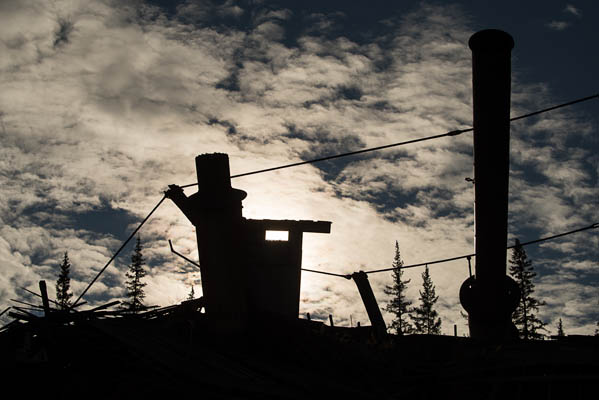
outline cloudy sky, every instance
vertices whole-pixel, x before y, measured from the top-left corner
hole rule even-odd
[[[594,1],[468,2],[393,2],[299,1],[51,1],[5,0],[0,2],[0,263],[0,310],[9,306],[11,298],[32,301],[19,287],[35,290],[40,279],[49,281],[52,295],[60,257],[67,250],[72,261],[72,286],[76,297],[160,198],[168,183],[186,184],[195,182],[194,157],[200,153],[228,152],[232,174],[471,127],[471,53],[466,42],[474,32],[487,28],[504,29],[514,37],[512,92],[513,116],[599,92],[599,58],[596,49],[598,6]],[[303,267],[341,273],[390,267],[396,239],[407,265],[473,252],[473,186],[463,178],[472,177],[472,137],[470,133],[345,159],[235,179],[232,186],[248,191],[243,214],[249,218],[332,220],[332,234],[305,234]],[[509,238],[525,241],[599,223],[599,101],[593,101],[512,123]],[[599,233],[595,229],[526,249],[538,273],[536,295],[547,302],[540,315],[554,334],[558,318],[563,318],[565,333],[592,334],[599,316]],[[168,200],[140,232],[148,265],[147,303],[165,306],[181,301],[199,280],[199,272],[168,252],[168,238],[181,253],[197,258],[194,228]],[[354,283],[345,279],[303,272],[300,311],[324,319],[331,313],[340,325],[368,321]],[[430,267],[445,333],[466,332],[457,289],[468,276],[467,263],[462,260]],[[121,297],[130,251],[128,247],[84,298],[93,305]],[[390,283],[391,273],[369,275],[381,308],[385,303],[384,286]],[[408,295],[416,302],[421,283],[421,268],[404,273],[411,281]]]

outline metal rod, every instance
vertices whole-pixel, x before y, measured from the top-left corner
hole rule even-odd
[[[202,269],[201,268],[199,264],[193,261],[185,256],[174,250],[171,240],[170,239],[168,240],[171,252],[184,259],[198,268]]]
[[[162,198],[151,211],[131,234],[127,239],[121,246],[114,254],[106,264],[98,273],[85,289],[79,296],[70,308],[74,308],[91,287],[123,249],[145,223],[162,203],[166,199],[166,195],[162,197]]]
[[[11,301],[25,305],[36,308],[41,309],[43,309],[43,306],[31,304],[26,302],[21,301],[14,299],[10,299]]]
[[[468,256],[466,257],[468,262],[469,277],[472,277],[471,260],[471,256]]]
[[[108,308],[121,303],[120,301],[115,301],[108,303],[88,310],[84,310],[83,312],[93,312]]]
[[[41,295],[30,290],[26,288],[23,287],[19,288],[35,296],[42,298],[42,296]],[[58,306],[60,306],[60,304],[55,301],[51,299],[47,299],[51,302]]]
[[[5,310],[0,313],[0,317],[5,314],[5,313],[11,309],[10,305],[9,307],[5,309]]]
[[[39,312],[41,310],[34,308],[28,308],[24,307],[14,306],[13,308],[19,311],[24,312],[31,315],[36,315],[29,312],[33,311],[37,311]]]

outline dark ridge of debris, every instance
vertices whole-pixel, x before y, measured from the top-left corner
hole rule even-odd
[[[358,328],[332,327],[316,321],[269,318],[254,318],[244,333],[225,335],[215,331],[209,317],[199,311],[201,298],[173,306],[148,311],[138,315],[102,310],[92,313],[86,318],[41,318],[28,322],[17,322],[0,334],[1,377],[29,397],[36,395],[63,398],[123,398],[164,395],[196,395],[203,398],[288,399],[333,397],[360,398],[454,398],[512,398],[543,399],[564,397],[575,398],[592,398],[599,385],[598,337],[570,336],[554,341],[520,342],[502,346],[484,344],[468,338],[426,335],[389,336],[377,341],[374,330],[368,326]]]

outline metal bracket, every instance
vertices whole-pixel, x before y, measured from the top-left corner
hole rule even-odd
[[[173,248],[171,240],[170,239],[168,240],[171,252],[184,259],[198,268],[201,268],[199,264],[191,260],[178,252]]]

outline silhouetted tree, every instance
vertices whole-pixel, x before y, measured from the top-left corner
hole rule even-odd
[[[70,268],[71,266],[68,255],[68,252],[65,252],[60,268],[59,276],[56,283],[56,300],[62,309],[66,309],[70,307],[71,301],[72,293],[69,292],[70,288]]]
[[[131,259],[131,263],[129,267],[129,271],[126,274],[127,280],[126,282],[127,296],[129,300],[121,303],[121,308],[128,310],[134,313],[137,313],[145,308],[143,301],[145,297],[145,293],[143,289],[147,284],[141,281],[145,276],[146,274],[143,268],[145,261],[142,255],[142,249],[139,235]]]
[[[190,292],[187,298],[187,300],[191,300],[195,299],[195,294],[194,287],[192,284]]]
[[[411,306],[412,302],[406,299],[406,295],[407,285],[411,279],[402,280],[403,271],[401,268],[403,265],[398,243],[396,240],[395,245],[395,253],[392,267],[394,268],[392,277],[393,283],[384,287],[384,293],[392,297],[385,309],[395,316],[389,327],[399,335],[407,334],[413,332],[413,327],[407,318],[412,310]]]
[[[512,319],[517,328],[522,339],[542,339],[544,335],[539,332],[545,330],[546,323],[542,322],[537,315],[540,306],[545,305],[545,302],[537,300],[533,295],[534,291],[534,284],[532,281],[536,274],[533,269],[532,262],[528,259],[525,251],[519,240],[516,238],[516,244],[512,252],[509,262],[509,272],[519,286],[521,295],[521,299],[518,306],[512,315]]]
[[[561,317],[558,322],[557,329],[557,336],[561,337],[565,336],[565,334],[563,328],[563,323]]]
[[[423,282],[423,288],[420,292],[420,305],[414,308],[414,314],[410,316],[413,321],[416,333],[437,334],[441,334],[441,320],[438,316],[438,314],[434,307],[438,299],[438,297],[435,292],[435,287],[430,276],[428,266],[428,264],[422,274]]]

